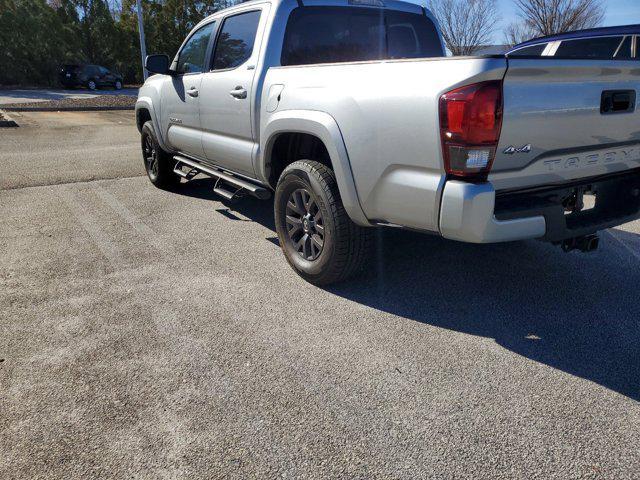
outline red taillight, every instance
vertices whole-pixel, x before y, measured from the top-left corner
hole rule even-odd
[[[492,164],[500,134],[502,119],[502,81],[488,81],[462,87],[443,94],[440,98],[439,105],[440,125],[445,167],[446,172],[453,176],[476,180],[485,180]]]

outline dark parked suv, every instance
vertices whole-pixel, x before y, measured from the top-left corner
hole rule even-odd
[[[123,80],[121,75],[113,72],[104,67],[97,65],[65,65],[60,68],[59,78],[62,85],[68,88],[81,86],[94,90],[100,87],[107,86],[113,87],[118,90],[122,88]]]

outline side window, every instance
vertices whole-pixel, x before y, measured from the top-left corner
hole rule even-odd
[[[555,57],[570,58],[595,59],[612,59],[616,51],[622,40],[620,35],[615,37],[599,37],[571,40],[563,40],[555,53]]]
[[[543,44],[534,45],[522,48],[510,53],[509,55],[510,57],[529,56],[541,56],[547,45],[547,43],[541,43]]]
[[[109,72],[106,68],[99,66],[98,69],[100,74],[103,75],[109,74]]]
[[[411,58],[438,57],[442,55],[441,43],[436,28],[432,21],[425,16],[405,12],[389,10],[385,12],[385,26],[382,37],[387,46],[386,57],[394,59]]]
[[[243,13],[226,18],[223,24],[216,44],[213,62],[213,70],[217,70],[235,68],[247,61],[252,54],[261,11],[252,11],[251,12]]]
[[[615,59],[632,59],[632,36],[626,36],[619,46],[615,54]]]
[[[194,33],[184,45],[178,56],[178,60],[176,69],[178,73],[202,73],[203,67],[210,38],[213,31],[215,22],[211,22],[203,26]]]

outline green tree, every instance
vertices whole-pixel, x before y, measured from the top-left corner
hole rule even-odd
[[[52,8],[43,0],[0,0],[0,69],[0,84],[11,84],[34,85],[41,84],[50,85],[55,82],[59,65],[75,56],[77,46],[73,39],[73,18],[69,18],[69,11],[60,11],[63,7],[56,9]]]
[[[82,53],[85,60],[90,63],[95,63],[108,65],[112,65],[115,61],[117,54],[113,45],[117,38],[118,30],[108,5],[105,0],[73,0],[79,15],[79,28]]]
[[[56,84],[58,68],[65,63],[94,63],[113,68],[125,76],[125,82],[139,82],[142,78],[135,0],[91,0],[44,0],[0,0],[0,84],[41,85]],[[199,21],[218,10],[233,5],[237,0],[142,0],[148,53],[164,53],[173,56],[188,33]]]
[[[142,0],[147,53],[164,53],[173,58],[183,41],[194,26],[207,16],[238,2],[234,0]],[[118,24],[119,32],[123,37],[123,41],[119,50],[121,61],[118,65],[127,81],[141,81],[142,71],[140,60],[136,6],[135,0],[123,0]]]

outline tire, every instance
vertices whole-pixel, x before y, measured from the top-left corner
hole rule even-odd
[[[114,85],[114,88],[117,90],[121,90],[122,88],[122,82],[119,80],[117,80]]]
[[[177,186],[180,182],[180,177],[173,172],[175,162],[170,154],[163,150],[158,143],[152,121],[147,121],[143,126],[141,136],[141,144],[144,166],[148,177],[152,184],[159,188],[166,189],[171,189]]]
[[[97,85],[95,81],[93,80],[89,80],[87,83],[87,87],[88,89],[93,91],[97,89]]]
[[[287,166],[280,177],[275,192],[274,209],[276,228],[281,248],[289,264],[301,277],[313,284],[320,286],[342,281],[360,272],[369,256],[372,244],[372,229],[356,225],[348,216],[341,201],[334,172],[322,163],[310,160],[299,160]]]

